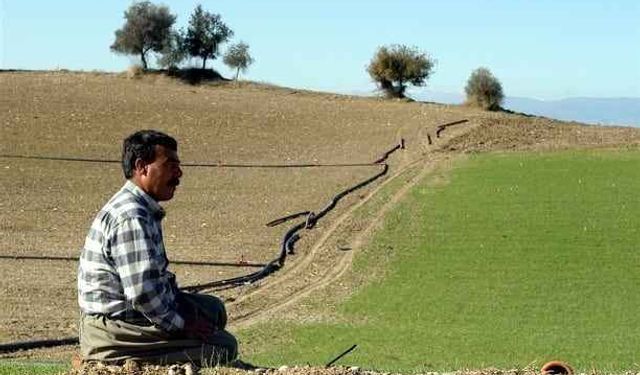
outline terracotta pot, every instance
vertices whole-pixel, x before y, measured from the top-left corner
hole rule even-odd
[[[572,367],[565,363],[560,361],[555,360],[546,363],[542,366],[541,371],[542,375],[573,375],[574,373]]]

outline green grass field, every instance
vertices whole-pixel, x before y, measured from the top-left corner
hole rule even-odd
[[[5,361],[0,361],[0,375],[26,374],[41,375],[47,375],[62,374],[69,370],[69,364],[53,363],[42,363],[20,362],[16,362],[7,360]]]
[[[288,323],[266,324],[241,332],[242,342],[251,354],[248,359],[262,365],[291,364],[323,364],[352,344],[360,347],[339,363],[390,371],[450,370],[467,368],[539,366],[548,360],[563,359],[580,371],[605,371],[638,370],[640,361],[640,256],[638,250],[640,239],[640,151],[573,151],[559,153],[496,154],[471,156],[444,174],[445,182],[435,183],[433,176],[416,187],[408,198],[388,216],[384,227],[356,260],[355,269],[362,274],[371,273],[374,267],[389,267],[384,277],[361,288],[338,308],[339,323],[292,324]],[[380,262],[382,254],[392,254],[387,262]]]

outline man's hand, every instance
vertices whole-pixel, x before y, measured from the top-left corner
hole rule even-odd
[[[194,319],[195,318],[185,319],[184,332],[185,336],[189,338],[195,338],[205,341],[218,329],[210,321],[203,317]]]

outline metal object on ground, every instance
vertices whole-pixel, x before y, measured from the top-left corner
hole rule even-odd
[[[326,368],[330,367],[336,362],[344,356],[354,350],[357,346],[357,344],[354,344],[348,349],[326,364]]]

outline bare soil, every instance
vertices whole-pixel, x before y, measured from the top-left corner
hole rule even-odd
[[[348,268],[354,253],[365,243],[383,216],[425,172],[443,160],[468,152],[523,150],[552,150],[582,147],[636,147],[640,142],[640,132],[634,128],[598,127],[504,113],[489,113],[465,107],[345,96],[257,85],[189,85],[161,76],[131,79],[115,74],[52,72],[0,72],[0,184],[0,304],[0,342],[75,336],[78,314],[75,285],[76,261],[7,259],[12,256],[78,257],[92,217],[124,181],[118,164],[22,159],[5,156],[12,155],[119,159],[122,138],[136,130],[154,127],[177,137],[182,162],[222,164],[325,164],[370,163],[405,138],[406,148],[389,156],[390,171],[384,178],[346,197],[313,229],[305,230],[283,269],[259,283],[218,293],[227,301],[232,329],[271,317],[277,310],[337,280]],[[381,166],[335,167],[309,168],[241,168],[187,167],[176,197],[165,205],[168,214],[163,227],[169,259],[212,262],[267,262],[278,255],[282,236],[298,219],[270,229],[264,223],[303,210],[319,211],[335,194],[377,173]],[[182,286],[250,273],[254,268],[171,265]],[[353,218],[354,210],[369,203],[383,185],[400,178],[406,181],[368,216]],[[9,354],[2,357],[69,358],[75,347],[65,347]],[[436,138],[436,126],[464,119],[469,121],[446,129]]]
[[[499,113],[489,114],[485,118],[477,120],[479,125],[467,133],[448,142],[443,148],[450,151],[474,152],[497,151],[548,151],[587,148],[602,148],[637,147],[640,143],[640,133],[637,128],[625,127],[584,125],[579,123],[561,122],[547,118],[535,117],[527,117],[520,115],[510,115]]]

